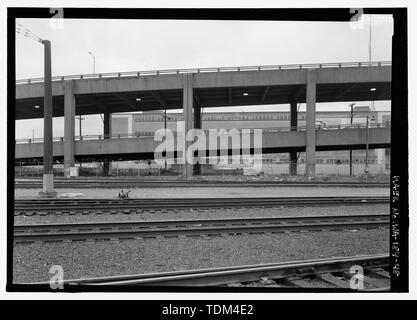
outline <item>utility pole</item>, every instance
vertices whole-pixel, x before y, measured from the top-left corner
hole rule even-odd
[[[365,162],[365,174],[367,177],[368,173],[368,159],[369,141],[369,113],[366,117],[366,145]]]
[[[352,159],[353,161],[352,153],[352,149],[350,149],[349,152],[349,160],[350,158],[349,167],[349,173],[351,177],[353,174]],[[355,104],[356,103],[351,103],[353,104],[350,104],[351,111],[350,112],[350,123],[352,126],[353,122],[353,108]]]
[[[54,191],[53,184],[53,157],[52,120],[53,116],[52,111],[52,89],[51,66],[51,44],[49,40],[43,40],[41,42],[44,46],[44,159],[43,182],[43,188],[38,195],[41,197],[55,197],[58,193]]]

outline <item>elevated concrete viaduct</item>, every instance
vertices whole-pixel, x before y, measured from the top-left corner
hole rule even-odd
[[[118,150],[113,141],[85,142],[74,143],[74,116],[100,113],[104,114],[104,134],[110,133],[110,118],[112,113],[183,108],[186,130],[201,127],[200,108],[227,106],[282,104],[290,104],[291,116],[290,122],[293,130],[297,131],[297,103],[307,103],[307,131],[298,135],[303,139],[302,145],[287,146],[291,150],[290,172],[296,175],[296,148],[301,147],[306,149],[306,175],[312,179],[315,175],[315,152],[320,142],[315,129],[316,103],[326,102],[384,100],[391,100],[391,62],[374,62],[370,63],[346,63],[225,68],[187,69],[153,71],[55,77],[52,85],[53,99],[53,115],[56,117],[65,116],[65,134],[62,153],[64,157],[65,174],[69,175],[70,167],[74,165],[75,155],[79,155],[84,143],[98,144]],[[16,119],[42,118],[43,79],[18,80],[16,87]],[[194,171],[191,165],[184,165],[184,175],[189,178]],[[286,137],[277,134],[278,147]],[[20,146],[16,145],[16,158],[20,153]],[[337,146],[342,146],[347,142],[338,140]],[[59,145],[54,145],[54,150],[60,154]],[[148,153],[136,148],[136,153],[141,154]],[[185,147],[190,143],[184,141]],[[34,145],[27,148],[38,148]],[[102,152],[115,152],[110,150]]]

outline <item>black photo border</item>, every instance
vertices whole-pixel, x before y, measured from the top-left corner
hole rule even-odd
[[[409,237],[408,194],[408,98],[407,21],[407,8],[362,8],[364,14],[393,14],[394,30],[392,41],[392,54],[391,129],[391,194],[390,210],[391,214],[390,252],[391,266],[391,292],[408,292],[409,288],[408,241]],[[7,166],[7,278],[6,291],[11,292],[172,292],[260,292],[264,293],[275,292],[352,292],[351,290],[335,289],[336,290],[299,288],[293,289],[267,288],[256,288],[162,287],[68,286],[61,290],[52,290],[49,286],[13,284],[13,247],[14,199],[15,113],[15,18],[50,18],[54,16],[50,9],[37,7],[26,8],[8,7],[7,12],[7,129]],[[151,9],[145,8],[64,8],[64,17],[82,19],[166,19],[189,20],[252,20],[275,21],[348,21],[358,12],[348,8],[331,9],[327,8],[291,9],[270,8],[266,9],[247,8],[243,9],[235,8],[231,9],[203,8],[192,9],[166,8]]]

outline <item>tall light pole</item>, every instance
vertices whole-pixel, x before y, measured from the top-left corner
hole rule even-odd
[[[52,88],[51,65],[51,44],[49,40],[43,40],[41,42],[44,46],[44,161],[43,184],[43,190],[38,194],[42,197],[54,197],[58,194],[53,190],[53,147],[52,132],[53,127],[52,120],[53,116],[52,103]]]
[[[93,75],[95,75],[95,55],[90,51],[89,50],[89,54],[92,55],[93,59]]]
[[[40,43],[44,46],[44,121],[44,141],[43,145],[44,149],[44,157],[43,162],[44,166],[43,175],[43,188],[39,193],[39,197],[54,197],[58,194],[53,190],[53,140],[52,136],[53,128],[52,117],[53,119],[52,98],[52,87],[51,64],[51,42],[48,40],[44,40],[22,25],[18,23],[16,25],[16,32],[23,36]]]

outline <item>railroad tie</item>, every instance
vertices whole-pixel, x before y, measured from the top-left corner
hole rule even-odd
[[[260,281],[258,282],[263,286],[275,286],[278,284],[275,281],[267,277],[261,277]]]
[[[389,286],[389,281],[386,280],[388,279],[385,279],[371,278],[367,276],[364,276],[363,278],[364,282],[371,285],[376,288],[383,288]]]
[[[241,283],[229,283],[225,285],[228,287],[243,287],[245,286]]]
[[[389,279],[381,279],[371,278],[367,276],[363,275],[363,279],[364,283],[371,287],[364,290],[368,289],[381,288],[383,288],[389,286],[389,281],[386,281]],[[348,278],[351,278],[352,276],[353,275],[348,272],[343,272],[344,276]]]
[[[290,277],[285,279],[285,281],[289,284],[293,286],[305,288],[315,288],[311,283],[297,276],[293,276],[295,277]]]
[[[349,281],[345,281],[340,279],[341,278],[336,277],[329,273],[325,273],[327,274],[321,274],[317,275],[317,277],[326,282],[334,285],[339,288],[345,288],[349,289],[350,287]]]
[[[382,278],[389,279],[391,278],[389,272],[388,272],[382,268],[374,268],[376,269],[372,269],[368,270],[368,274],[374,276],[376,276]]]

